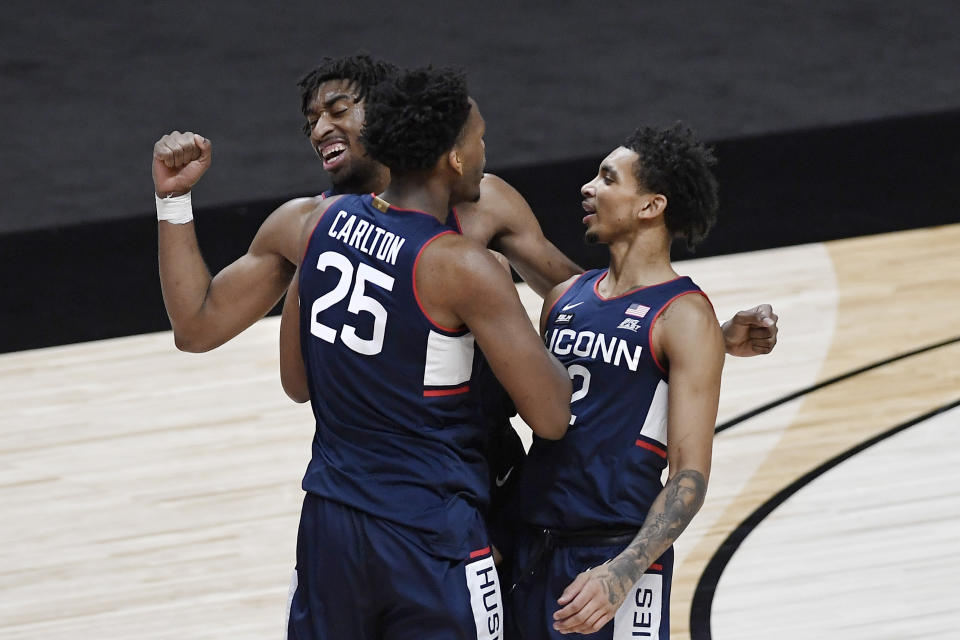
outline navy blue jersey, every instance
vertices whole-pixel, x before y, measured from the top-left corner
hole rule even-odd
[[[311,459],[303,481],[304,490],[405,527],[404,535],[412,536],[425,551],[457,559],[487,543],[479,513],[488,501],[487,468],[481,452],[485,436],[470,389],[474,355],[474,338],[466,329],[444,328],[433,323],[420,306],[413,278],[416,260],[430,241],[452,230],[426,213],[395,208],[373,195],[341,197],[323,214],[309,240],[300,275],[301,338],[316,426]]]
[[[570,426],[565,438],[556,442],[535,437],[524,467],[519,489],[518,516],[528,524],[565,531],[611,527],[641,527],[651,504],[662,488],[661,475],[667,464],[667,402],[668,374],[650,348],[651,330],[659,314],[677,297],[702,291],[686,276],[610,298],[602,298],[596,287],[608,271],[595,269],[582,275],[562,294],[548,314],[545,337],[548,349],[566,366],[573,383]]]

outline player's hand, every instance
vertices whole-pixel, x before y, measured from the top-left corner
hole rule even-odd
[[[152,171],[156,194],[161,198],[172,195],[181,195],[189,191],[200,179],[210,165],[212,154],[212,142],[195,133],[174,131],[159,139],[155,144],[153,154],[153,167]]]
[[[563,607],[554,613],[554,629],[564,634],[571,633],[589,634],[598,631],[613,618],[633,584],[624,584],[625,578],[616,574],[611,568],[612,562],[580,573],[564,591],[557,603]]]
[[[762,304],[751,309],[737,312],[731,319],[722,324],[722,329],[726,352],[731,355],[742,357],[747,357],[771,352],[777,343],[778,317],[773,311],[770,304]]]

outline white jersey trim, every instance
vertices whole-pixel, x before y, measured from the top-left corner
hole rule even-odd
[[[461,336],[447,336],[431,330],[428,335],[423,384],[430,387],[459,385],[470,380],[472,372],[474,353],[474,337],[471,333]]]
[[[662,444],[666,449],[667,443],[668,386],[668,382],[661,380],[657,386],[644,422],[640,432],[641,435],[656,441]]]
[[[652,574],[645,574],[635,583],[624,602],[617,611],[614,618],[613,640],[655,640],[659,639],[663,602],[663,575]]]
[[[284,625],[282,639],[287,640],[289,636],[289,624],[292,602],[298,586],[298,575],[296,569],[293,569],[286,602]]]
[[[491,554],[485,557],[465,565],[466,580],[477,633],[477,640],[501,640],[503,636],[502,632],[503,624],[503,608],[497,571]]]

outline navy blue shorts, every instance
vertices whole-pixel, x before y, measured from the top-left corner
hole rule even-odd
[[[557,640],[568,637],[553,629],[553,614],[562,607],[556,602],[566,587],[583,571],[602,564],[617,555],[628,545],[629,541],[613,546],[584,546],[550,545],[544,550],[542,535],[528,531],[518,533],[514,561],[514,585],[511,589],[507,604],[510,621],[507,633],[511,640]],[[670,547],[635,584],[613,619],[597,632],[588,636],[592,640],[669,640],[669,601],[673,562],[673,551]]]
[[[427,640],[431,639],[496,640],[502,639],[503,613],[500,587],[489,547],[477,550],[461,561],[432,557],[411,541],[402,528],[348,507],[308,493],[304,499],[297,545],[297,564],[287,626],[288,640]]]

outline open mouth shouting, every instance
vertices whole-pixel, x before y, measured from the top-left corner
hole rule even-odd
[[[323,163],[323,169],[326,171],[334,171],[343,164],[346,158],[347,145],[345,140],[340,139],[328,141],[317,144],[317,152]]]

